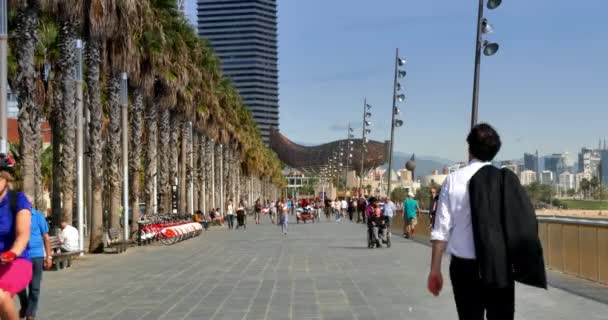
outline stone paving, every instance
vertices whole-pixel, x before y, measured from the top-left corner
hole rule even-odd
[[[290,224],[289,236],[282,235],[278,228],[265,221],[263,225],[250,225],[246,231],[228,231],[217,227],[197,238],[171,246],[156,245],[130,249],[124,254],[86,256],[78,260],[72,268],[58,272],[45,272],[42,299],[38,319],[219,319],[320,320],[359,319],[457,319],[448,279],[441,297],[431,297],[425,289],[430,250],[428,246],[395,237],[392,248],[367,249],[363,226],[347,222],[340,223]],[[608,305],[553,288],[547,291],[520,286],[517,290],[517,319],[586,319],[608,319]]]

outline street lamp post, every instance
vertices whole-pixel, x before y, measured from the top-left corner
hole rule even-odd
[[[391,187],[392,173],[391,175],[392,167],[392,163],[394,143],[394,131],[395,127],[400,127],[403,125],[403,121],[396,118],[399,113],[399,109],[397,106],[397,102],[401,102],[405,101],[405,94],[398,94],[398,92],[402,87],[400,83],[398,83],[398,79],[406,76],[406,71],[398,69],[406,64],[406,60],[399,57],[399,48],[396,49],[395,65],[392,106],[391,117],[391,130],[389,150],[388,180],[387,185],[387,196],[390,196],[391,191]]]
[[[472,106],[471,123],[471,127],[473,127],[477,124],[478,114],[479,78],[480,80],[480,63],[482,48],[483,46],[483,54],[487,56],[494,55],[498,50],[500,46],[496,43],[492,43],[482,39],[482,34],[488,34],[493,32],[493,27],[483,16],[483,8],[484,0],[479,0],[477,27],[476,42],[475,63]],[[502,0],[488,0],[487,5],[488,9],[495,9],[501,4]]]
[[[122,154],[123,176],[123,206],[124,210],[123,223],[123,231],[125,240],[129,239],[129,226],[128,222],[129,216],[129,203],[128,162],[128,138],[129,134],[128,125],[128,81],[127,72],[121,73],[120,86],[120,101],[122,108]]]
[[[360,178],[359,181],[359,196],[362,197],[363,195],[362,188],[363,184],[364,166],[364,162],[366,149],[367,139],[367,135],[371,133],[371,130],[367,128],[372,124],[369,120],[372,115],[370,111],[372,107],[371,105],[367,104],[366,98],[364,99],[363,118],[362,129],[361,152]]]

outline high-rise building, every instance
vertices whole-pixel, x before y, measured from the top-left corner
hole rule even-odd
[[[520,174],[520,181],[522,185],[526,186],[531,184],[537,181],[537,173],[531,170],[523,170]]]
[[[197,0],[198,34],[209,40],[217,55],[221,60],[223,74],[229,77],[239,92],[246,106],[252,111],[254,119],[260,129],[264,141],[268,143],[271,128],[279,129],[278,67],[277,26],[277,7],[276,0]]]
[[[601,157],[600,150],[586,148],[582,148],[579,154],[579,160],[578,164],[579,168],[579,172],[581,172],[591,176],[592,177],[599,177],[599,168],[601,161]]]
[[[547,170],[553,172],[553,177],[557,177],[566,170],[565,158],[563,154],[551,154],[553,155],[546,156],[544,159],[544,170]]]
[[[535,154],[528,153],[524,153],[524,170],[528,170],[536,172],[538,171],[538,156]]]

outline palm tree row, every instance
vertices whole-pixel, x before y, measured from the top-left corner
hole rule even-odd
[[[104,227],[116,228],[120,225],[122,179],[130,179],[130,206],[133,210],[132,222],[138,220],[140,197],[145,206],[146,215],[153,213],[155,180],[158,188],[158,212],[165,213],[171,210],[171,188],[177,181],[179,193],[179,212],[190,210],[186,196],[188,183],[193,182],[196,209],[210,208],[230,199],[235,202],[247,196],[275,196],[283,182],[280,160],[263,143],[250,111],[246,109],[237,91],[221,73],[219,61],[207,43],[196,35],[176,6],[176,0],[22,0],[9,3],[12,13],[9,27],[11,31],[9,81],[19,94],[20,170],[23,180],[23,190],[34,198],[36,207],[42,207],[41,143],[40,122],[46,118],[52,123],[53,175],[51,205],[54,221],[65,220],[72,221],[75,205],[76,119],[79,115],[76,111],[76,39],[84,40],[84,106],[88,125],[85,137],[90,168],[91,193],[90,252],[102,250],[102,235]],[[125,71],[129,76],[129,128],[121,128],[120,76]],[[121,131],[129,129],[129,177],[121,177]]]

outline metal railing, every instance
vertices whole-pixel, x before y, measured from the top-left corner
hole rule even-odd
[[[566,274],[601,283],[608,284],[608,219],[598,219],[576,218],[560,216],[538,216],[539,226],[539,237],[543,247],[543,251],[546,267],[551,270],[562,272]],[[416,230],[416,234],[428,237],[430,232],[430,222],[428,211],[424,211],[417,217],[418,223]],[[393,233],[401,234],[403,230],[403,211],[399,210],[395,215],[392,228]]]

